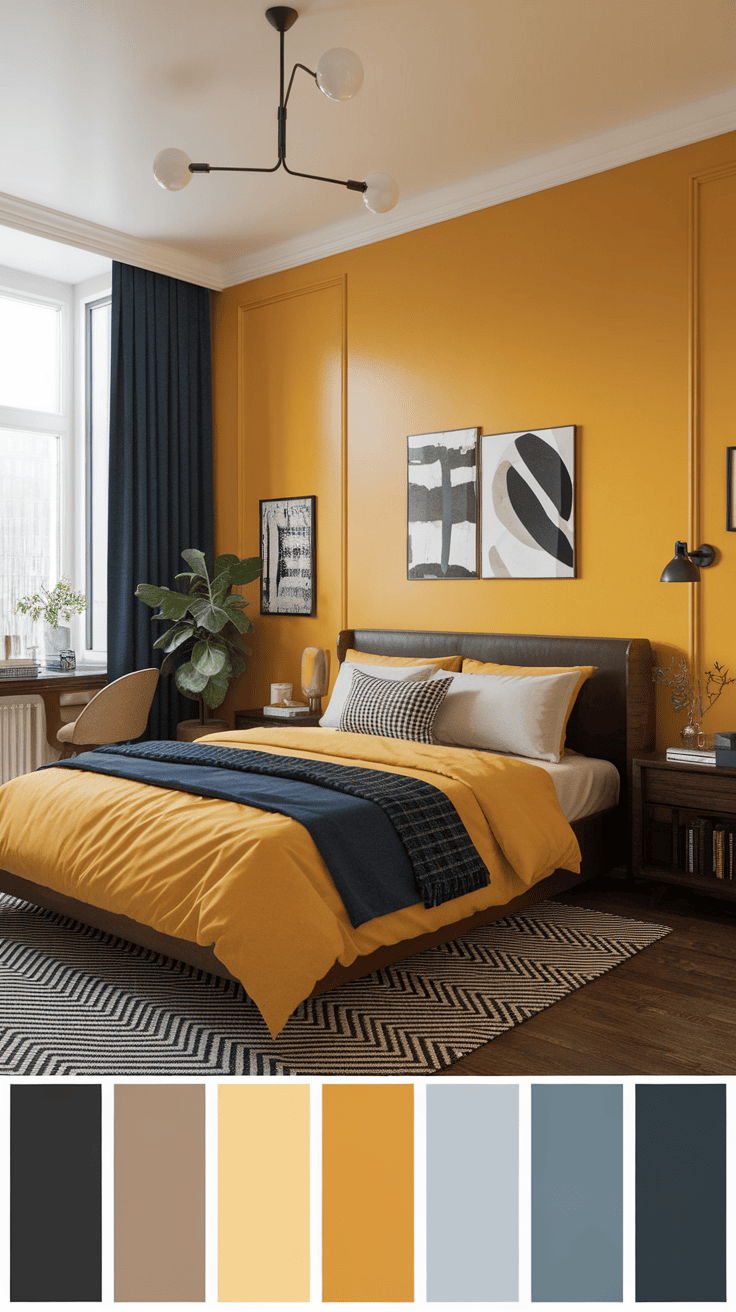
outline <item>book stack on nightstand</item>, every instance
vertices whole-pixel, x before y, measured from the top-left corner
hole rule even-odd
[[[271,728],[303,726],[312,727],[318,726],[322,713],[312,714],[307,711],[294,715],[282,715],[266,714],[264,708],[236,710],[234,719],[235,729]]]
[[[668,756],[634,760],[633,765],[632,816],[632,865],[635,874],[666,883],[684,885],[707,895],[736,899],[736,765],[722,765],[715,756],[731,749],[716,747],[712,753],[685,753],[680,750],[676,760]]]

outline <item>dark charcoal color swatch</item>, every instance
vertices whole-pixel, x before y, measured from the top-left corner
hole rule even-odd
[[[726,1084],[692,1085],[641,1085],[636,1088],[636,1298],[638,1302],[712,1302],[726,1301]]]
[[[10,1223],[10,1301],[101,1302],[101,1086],[66,1083],[62,1085],[13,1085],[11,1091],[10,1162],[11,1186]]]

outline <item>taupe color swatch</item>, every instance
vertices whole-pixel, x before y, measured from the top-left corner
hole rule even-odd
[[[205,1299],[205,1092],[203,1085],[119,1085],[115,1085],[114,1170],[115,1232],[115,1302],[199,1302]]]

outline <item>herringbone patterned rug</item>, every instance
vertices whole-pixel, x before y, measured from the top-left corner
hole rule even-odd
[[[0,1073],[31,1075],[431,1075],[601,975],[671,931],[667,928],[548,901],[302,1004],[279,1037],[272,1041],[259,1012],[240,987],[10,897],[0,897]]]

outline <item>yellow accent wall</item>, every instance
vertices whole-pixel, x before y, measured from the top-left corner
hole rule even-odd
[[[333,649],[340,625],[650,637],[661,661],[693,651],[736,667],[731,600],[736,536],[725,531],[725,447],[736,443],[733,414],[736,277],[734,247],[736,134],[729,134],[232,288],[216,296],[214,315],[217,549],[257,555],[259,497],[316,494],[318,530],[318,612],[313,620],[259,615],[257,585],[247,590],[256,631],[248,670],[230,696],[229,707],[262,705],[273,679],[298,681],[301,650],[314,644]],[[578,425],[577,492],[578,579],[568,580],[407,581],[406,573],[406,435],[479,425],[485,434],[570,424]],[[680,537],[695,547],[692,532],[718,548],[719,560],[698,585],[660,586],[659,575]],[[658,690],[659,745],[674,740],[681,722]],[[704,727],[736,729],[736,684]],[[380,238],[380,220],[365,216]]]

